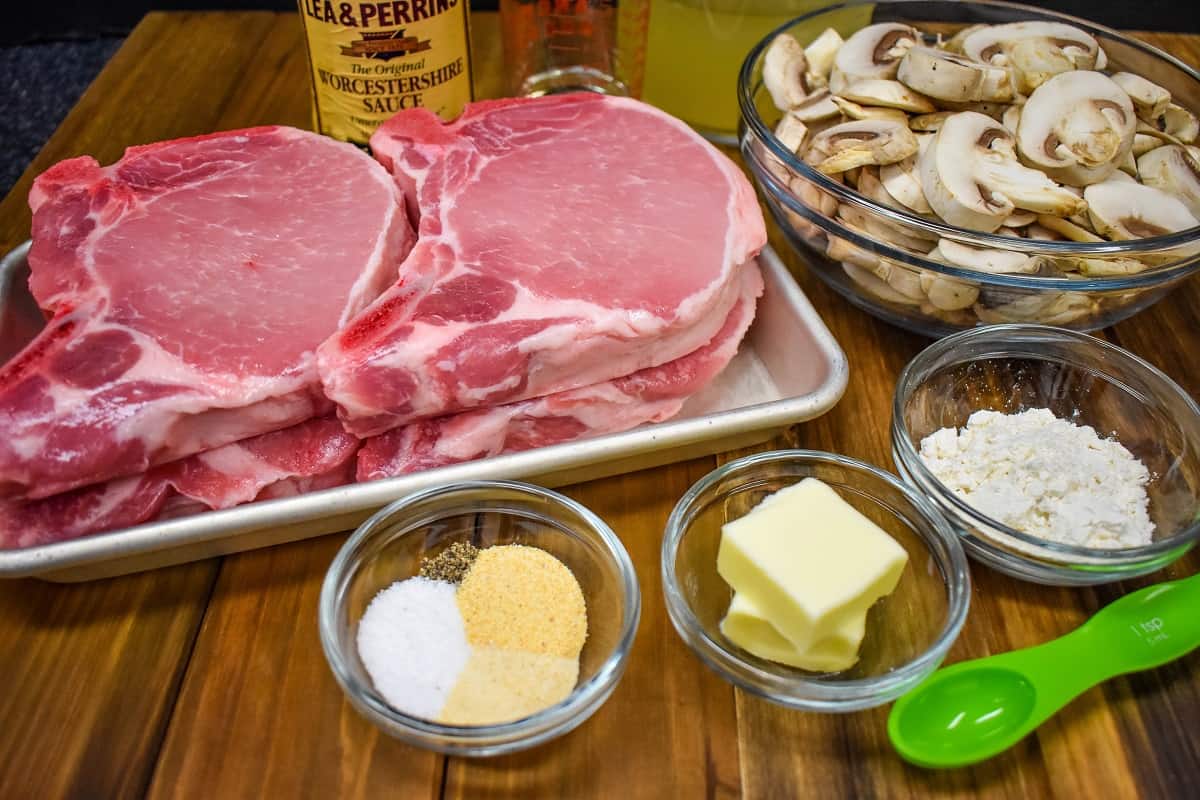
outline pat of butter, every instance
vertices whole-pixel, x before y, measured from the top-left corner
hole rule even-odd
[[[894,590],[907,561],[907,553],[895,540],[841,498],[833,489],[817,479],[807,478],[767,497],[746,515],[723,526],[717,561],[718,572],[736,591],[747,596],[771,625],[799,651],[808,651],[816,643],[831,636],[856,616],[863,616],[876,600]]]
[[[856,615],[845,621],[834,634],[817,642],[805,651],[798,650],[765,619],[762,612],[746,594],[736,592],[720,625],[721,632],[739,647],[761,658],[811,671],[834,672],[850,669],[857,661],[859,648],[864,637],[866,614]]]

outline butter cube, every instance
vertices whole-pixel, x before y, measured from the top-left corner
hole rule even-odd
[[[764,618],[761,611],[745,594],[739,592],[734,595],[726,615],[720,624],[721,632],[736,645],[761,658],[811,671],[822,672],[835,672],[849,669],[857,662],[859,648],[865,632],[866,613],[848,619],[833,635],[817,642],[806,651],[798,650]]]
[[[746,515],[723,526],[717,561],[718,573],[739,593],[745,594],[771,624],[798,651],[807,652],[819,641],[834,636],[843,625],[864,614],[876,600],[894,590],[908,559],[906,552],[895,540],[841,498],[833,489],[817,479],[807,478],[767,497]]]

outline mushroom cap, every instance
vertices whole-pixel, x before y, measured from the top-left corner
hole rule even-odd
[[[777,108],[786,111],[802,102],[808,96],[808,88],[804,77],[808,67],[804,49],[795,38],[783,32],[773,39],[767,49],[763,59],[762,76],[763,82]]]
[[[918,144],[916,137],[903,122],[892,120],[856,120],[832,126],[816,134],[811,140],[809,153],[815,153],[823,158],[816,162],[816,169],[827,174],[838,173],[869,164],[880,165],[894,163],[917,152]]]
[[[1046,81],[1033,92],[1021,111],[1017,134],[1018,147],[1024,161],[1041,169],[1052,178],[1073,185],[1082,186],[1101,181],[1111,175],[1132,148],[1137,122],[1132,103],[1127,93],[1111,79],[1099,72],[1078,70],[1059,74]]]
[[[936,132],[944,121],[955,112],[949,111],[940,111],[936,112],[914,116],[909,119],[909,125],[912,130],[922,132]]]
[[[1200,224],[1181,200],[1155,187],[1122,181],[1109,180],[1089,186],[1084,191],[1089,216],[1098,231],[1113,240],[1127,240],[1158,236],[1189,229]]]
[[[1111,76],[1112,81],[1128,94],[1132,102],[1138,117],[1148,121],[1153,120],[1163,115],[1171,101],[1171,95],[1166,89],[1138,75],[1127,72],[1118,72]]]
[[[1162,116],[1161,130],[1184,144],[1190,144],[1196,141],[1200,131],[1200,123],[1195,115],[1185,108],[1172,102],[1167,107]]]
[[[916,157],[910,156],[898,162],[880,167],[880,181],[889,194],[906,207],[919,214],[930,214],[933,210],[925,197],[917,167]],[[918,137],[919,150],[927,148],[932,136]]]
[[[1013,251],[995,249],[977,248],[943,238],[938,241],[936,252],[938,259],[958,266],[994,274],[1033,274],[1039,272],[1042,266],[1040,258]]]
[[[827,28],[805,48],[805,54],[808,60],[808,67],[809,73],[827,81],[829,77],[837,52],[845,42],[839,33],[832,28]]]
[[[915,45],[903,57],[897,71],[898,80],[919,93],[942,100],[962,102],[989,101],[1007,102],[1013,98],[1013,92],[1008,73],[1005,69],[969,59],[940,49]]]
[[[1171,194],[1181,200],[1193,216],[1200,218],[1200,163],[1183,147],[1176,145],[1168,145],[1151,150],[1140,157],[1137,162],[1138,170],[1143,183]]]
[[[879,23],[862,28],[849,37],[837,52],[830,78],[830,88],[837,92],[853,81],[872,78],[889,79],[895,76],[900,60],[909,48],[921,41],[919,33],[913,27],[900,23]]]
[[[931,101],[899,81],[887,79],[860,79],[850,83],[837,94],[846,99],[869,106],[891,108],[916,113],[931,113],[937,110]]]
[[[804,123],[789,112],[784,114],[774,129],[774,135],[782,144],[794,153],[799,152],[808,133],[808,128]]]
[[[907,124],[908,118],[904,112],[896,108],[873,106],[865,106],[843,97],[834,95],[832,100],[842,114],[852,120],[877,119],[890,119]]]
[[[925,196],[933,210],[949,224],[993,233],[1016,208],[1063,215],[1077,212],[1085,207],[1077,196],[1055,183],[1039,171],[1025,167],[1017,161],[1011,133],[990,117],[974,112],[961,112],[947,118],[931,143],[918,157],[918,169]]]
[[[828,89],[821,89],[811,94],[798,104],[792,107],[789,112],[799,120],[805,122],[814,122],[835,117],[839,114],[839,108],[834,102]]]
[[[1076,27],[1063,23],[1043,21],[1031,21],[989,26],[974,31],[962,39],[963,54],[972,59],[998,66],[1008,67],[1013,73],[1014,88],[1021,93],[1029,93],[1055,74],[1077,69],[1090,70],[1096,67],[1103,51],[1094,37]]]

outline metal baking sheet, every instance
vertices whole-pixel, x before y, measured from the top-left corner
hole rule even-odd
[[[648,468],[766,441],[782,427],[822,415],[841,398],[848,380],[846,356],[776,254],[768,248],[760,257],[766,284],[755,321],[737,357],[707,389],[691,399],[675,419],[623,432],[445,467],[405,476],[147,524],[83,538],[24,549],[0,551],[0,577],[34,576],[53,581],[83,581],[192,561],[351,529],[388,502],[422,488],[467,479],[521,479],[552,487]],[[0,261],[0,361],[9,359],[42,328],[43,318],[27,289],[27,243]]]

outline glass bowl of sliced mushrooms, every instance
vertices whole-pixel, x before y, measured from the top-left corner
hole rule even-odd
[[[1115,323],[1154,303],[1200,267],[1200,74],[1168,54],[1112,30],[1044,9],[999,2],[895,0],[887,2],[837,4],[795,19],[768,35],[749,53],[740,73],[741,149],[780,227],[816,274],[851,302],[894,324],[935,337],[980,324],[1033,322],[1091,331]]]

